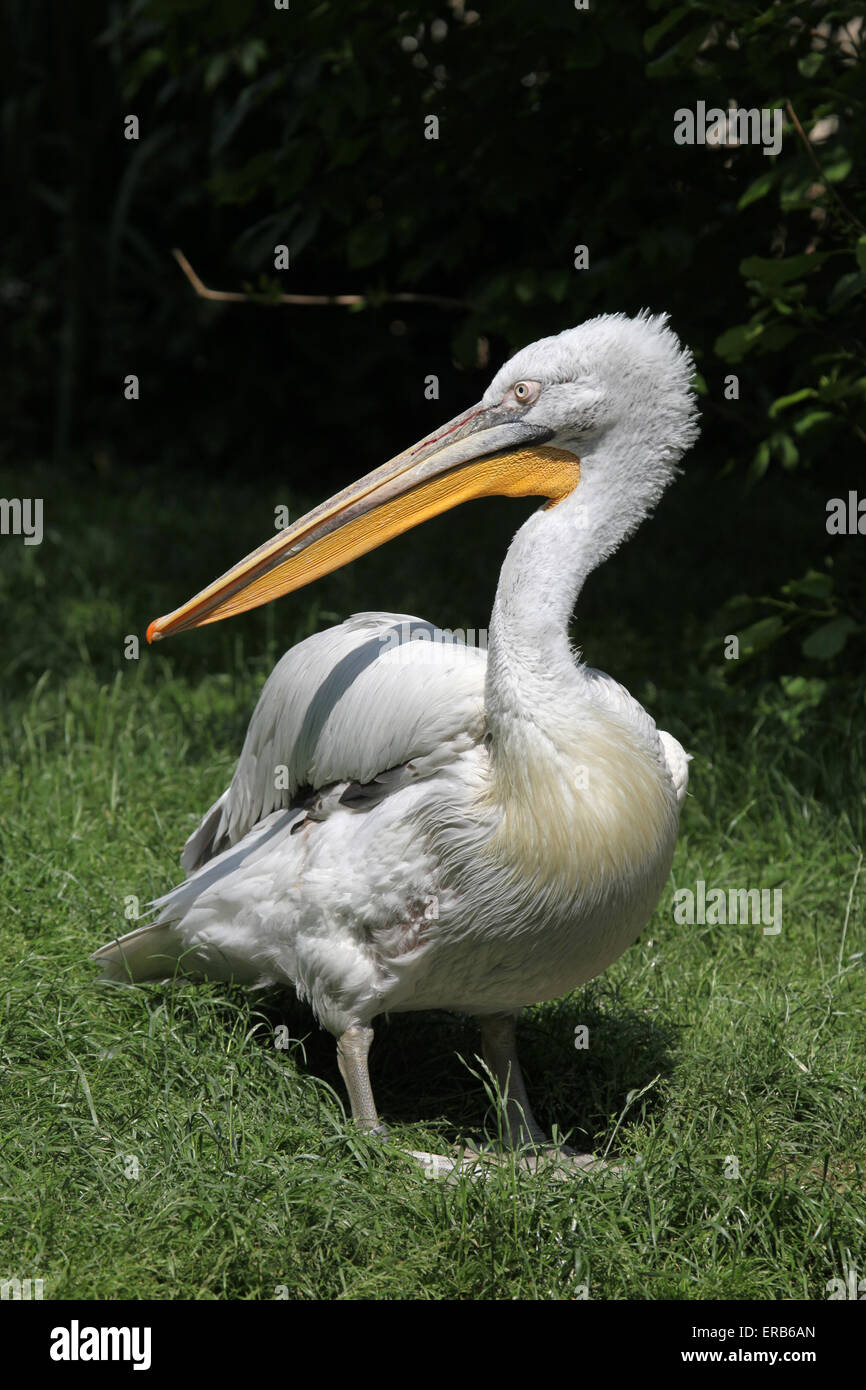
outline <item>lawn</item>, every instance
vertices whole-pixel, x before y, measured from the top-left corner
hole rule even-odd
[[[31,488],[47,500],[43,546],[0,540],[4,624],[0,820],[3,862],[0,1277],[42,1278],[46,1298],[347,1299],[825,1299],[828,1280],[866,1271],[866,1016],[863,859],[863,690],[801,708],[774,682],[725,684],[700,663],[712,605],[726,592],[687,595],[670,555],[689,566],[707,542],[680,525],[696,497],[689,487],[596,579],[577,633],[590,661],[619,675],[695,756],[670,888],[638,943],[603,977],[573,996],[528,1010],[521,1025],[523,1063],[538,1118],[621,1165],[621,1171],[558,1181],[505,1160],[483,1180],[430,1181],[403,1151],[442,1151],[482,1130],[487,1109],[472,1020],[443,1014],[396,1016],[378,1023],[372,1077],[391,1140],[377,1143],[350,1128],[331,1040],[293,999],[206,985],[101,986],[87,955],[178,879],[181,843],[229,778],[258,689],[281,648],[352,610],[388,606],[457,626],[485,626],[500,555],[522,509],[490,504],[484,542],[476,549],[474,521],[441,520],[324,583],[247,618],[127,656],[125,641],[267,535],[281,490],[191,479],[99,477],[84,464],[64,481],[36,471]],[[783,929],[675,922],[674,891],[702,880],[713,887],[782,890]],[[589,1048],[574,1047],[577,1026],[588,1026]]]

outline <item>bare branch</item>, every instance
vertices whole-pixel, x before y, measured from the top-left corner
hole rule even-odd
[[[846,219],[858,227],[862,232],[866,233],[866,227],[847,207],[830,182],[823,170],[810,140],[806,135],[789,98],[784,105],[794,125],[808,155],[825,189],[838,205]]]
[[[173,248],[172,253],[186,277],[199,297],[213,301],[238,303],[243,302],[283,304],[306,306],[362,306],[368,303],[410,303],[427,304],[446,309],[468,310],[473,307],[469,302],[443,296],[402,292],[390,293],[372,298],[361,294],[329,295],[282,294],[273,296],[246,292],[215,290],[205,286],[181,250]]]

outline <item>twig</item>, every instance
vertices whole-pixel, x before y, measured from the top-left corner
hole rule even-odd
[[[245,292],[214,290],[205,286],[181,250],[173,247],[173,255],[198,296],[213,301],[275,303],[309,306],[352,306],[365,305],[370,297],[362,294],[330,295],[281,294],[276,297]],[[468,302],[448,297],[422,293],[396,292],[373,297],[375,303],[409,303],[428,304],[447,309],[467,310],[473,307]]]
[[[866,226],[851,212],[838,194],[825,174],[818,159],[810,140],[806,135],[789,98],[785,104],[787,112],[793,123],[809,157],[818,174],[824,188],[828,192],[838,205],[845,217],[856,225],[862,232],[866,234]]]

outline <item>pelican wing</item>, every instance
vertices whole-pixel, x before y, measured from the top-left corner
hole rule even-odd
[[[186,844],[180,861],[188,874],[241,839],[270,812],[292,805],[301,789],[317,790],[335,783],[353,783],[342,795],[346,804],[361,802],[393,785],[396,771],[412,761],[412,775],[428,775],[485,736],[484,696],[486,653],[454,639],[454,635],[418,618],[404,614],[362,613],[299,643],[282,657],[263,688],[230,786],[213,805]]]

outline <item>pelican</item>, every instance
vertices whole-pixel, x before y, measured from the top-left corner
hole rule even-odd
[[[149,642],[234,615],[300,588],[423,521],[471,499],[496,494],[545,499],[515,534],[499,576],[486,653],[411,615],[364,611],[299,643],[282,657],[262,689],[232,781],[187,841],[181,860],[187,879],[154,904],[158,917],[94,953],[108,978],[137,981],[183,974],[256,986],[290,984],[337,1040],[337,1059],[357,1125],[382,1132],[367,1069],[375,1018],[384,1013],[445,1008],[480,1019],[483,1058],[499,1089],[505,1143],[540,1148],[547,1140],[532,1113],[515,1047],[515,1020],[523,1006],[563,996],[604,971],[634,942],[660,899],[671,866],[688,779],[688,756],[621,685],[585,663],[569,642],[569,622],[584,581],[651,512],[698,433],[691,358],[661,316],[604,315],[523,348],[498,371],[479,403],[278,533],[182,606],[150,624]]]

